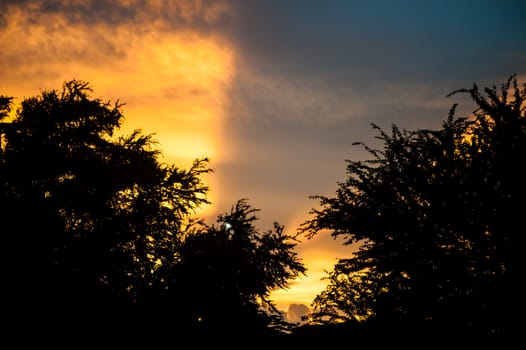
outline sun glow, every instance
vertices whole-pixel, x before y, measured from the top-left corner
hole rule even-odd
[[[132,129],[139,128],[153,130],[167,158],[180,164],[189,164],[195,158],[206,156],[213,160],[219,157],[221,127],[230,81],[233,74],[233,56],[232,51],[216,43],[213,39],[200,37],[194,33],[181,33],[177,35],[165,36],[153,35],[138,45],[141,49],[126,61],[126,72],[134,72],[134,74],[124,74],[120,84],[131,87],[126,107],[128,118],[127,126]]]
[[[16,102],[39,93],[43,90],[59,89],[66,80],[76,79],[89,82],[93,90],[92,97],[121,102],[124,116],[121,132],[125,134],[139,128],[144,134],[152,134],[163,154],[163,161],[175,164],[181,168],[188,168],[196,158],[209,157],[212,166],[221,159],[221,136],[227,96],[234,69],[234,51],[220,38],[188,30],[170,30],[159,23],[141,22],[132,27],[129,23],[110,27],[101,23],[88,26],[69,22],[58,14],[36,13],[27,14],[19,9],[11,8],[6,25],[0,32],[1,49],[0,67],[18,67],[10,70],[3,69],[0,92],[16,98]],[[218,190],[211,175],[205,180],[210,188],[208,199],[213,203],[198,212],[204,215],[211,210]]]

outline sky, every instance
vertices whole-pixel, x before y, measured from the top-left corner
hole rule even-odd
[[[293,235],[318,204],[311,195],[334,195],[338,182],[346,180],[346,161],[370,158],[355,141],[378,147],[371,122],[388,131],[393,124],[403,129],[440,128],[454,102],[460,104],[457,116],[468,115],[476,106],[464,95],[445,96],[455,89],[499,85],[516,73],[520,82],[526,82],[526,2],[519,0],[470,1],[460,0],[425,1],[249,0],[86,0],[18,1],[5,0],[0,3],[0,95],[15,96],[15,103],[49,89],[60,89],[65,81],[75,79],[90,82],[92,97],[124,103],[123,133],[138,129],[154,136],[166,162],[187,168],[195,158],[208,157],[214,172],[204,179],[210,186],[209,198],[212,203],[195,214],[213,225],[218,214],[228,212],[238,199],[246,199],[252,207],[259,209],[257,226],[264,231],[272,229],[274,221],[284,226],[285,231]],[[296,251],[307,268],[307,276],[291,281],[289,289],[273,292],[272,297],[282,311],[290,310],[291,319],[297,320],[325,285],[323,278],[339,258],[350,256],[356,247],[344,245],[327,234],[320,234],[311,239],[301,237]]]

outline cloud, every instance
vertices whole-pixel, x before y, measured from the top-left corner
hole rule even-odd
[[[3,4],[3,23],[9,17],[8,10],[14,8],[22,8],[29,18],[41,16],[52,17],[58,15],[71,25],[97,25],[104,24],[114,26],[142,23],[154,23],[165,22],[167,26],[180,29],[205,30],[221,23],[227,19],[231,11],[227,0],[96,0],[6,0]]]
[[[175,117],[180,129],[191,130],[200,133],[214,125],[216,129],[220,127],[220,118],[232,76],[234,53],[220,37],[204,36],[198,32],[185,29],[164,31],[165,26],[154,21],[149,22],[141,19],[131,22],[141,14],[134,6],[144,8],[149,4],[150,16],[169,7],[168,12],[173,12],[183,19],[198,17],[205,21],[211,16],[210,9],[201,2],[164,2],[150,1],[93,2],[75,1],[29,2],[8,6],[5,15],[8,20],[0,32],[2,55],[0,59],[3,75],[0,85],[4,92],[22,98],[30,91],[37,93],[39,89],[59,88],[63,81],[74,78],[90,81],[97,94],[110,98],[119,99],[126,104],[125,109],[133,114],[140,113],[130,124],[141,129],[147,115],[151,115],[147,123],[152,132],[163,133]],[[208,122],[212,115],[217,121]],[[115,16],[121,20],[112,20]]]
[[[291,303],[287,311],[287,320],[288,322],[297,323],[301,323],[303,322],[302,317],[309,313],[310,309],[304,304],[301,304]]]
[[[32,1],[3,3],[3,25],[0,29],[0,69],[2,73],[0,93],[15,97],[18,103],[24,98],[38,94],[41,90],[60,89],[63,82],[72,79],[88,81],[93,89],[93,97],[123,102],[124,121],[122,132],[139,129],[148,134],[152,133],[162,148],[166,161],[182,167],[189,166],[194,159],[206,156],[217,162],[221,157],[223,119],[234,68],[235,54],[227,41],[218,34],[206,33],[199,30],[220,20],[224,2],[164,1]],[[211,197],[219,193],[215,187]]]
[[[302,76],[306,75],[328,77],[333,81],[350,82],[365,85],[380,81],[414,81],[423,77],[430,79],[472,78],[474,73],[483,68],[495,70],[499,61],[514,65],[523,62],[524,57],[512,57],[515,63],[509,61],[509,48],[518,46],[517,36],[526,39],[526,32],[523,25],[526,5],[515,1],[500,3],[489,1],[478,2],[476,12],[470,2],[446,1],[424,3],[417,1],[377,1],[373,4],[359,1],[238,1],[234,7],[240,15],[235,17],[231,34],[246,59],[263,72],[270,75]],[[489,31],[485,29],[500,25],[515,34],[503,37],[496,31]],[[497,50],[488,50],[489,46]]]

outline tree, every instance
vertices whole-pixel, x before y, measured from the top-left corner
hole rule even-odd
[[[393,321],[474,332],[481,334],[507,334],[512,331],[512,311],[521,303],[518,296],[519,256],[519,241],[524,225],[526,174],[521,162],[526,154],[526,84],[519,86],[514,75],[498,88],[494,86],[481,92],[475,83],[472,88],[457,90],[450,94],[467,93],[478,106],[471,117],[455,118],[456,103],[440,130],[401,130],[393,124],[390,136],[373,123],[373,128],[379,131],[384,148],[380,150],[363,145],[373,157],[362,162],[347,160],[347,179],[339,184],[334,197],[312,196],[320,202],[320,208],[312,210],[312,218],[304,222],[300,230],[310,237],[323,231],[345,238],[345,244],[360,242],[360,250],[350,259],[340,259],[328,276],[329,285],[314,301],[315,310],[310,316],[314,322],[329,323],[341,321]]]
[[[45,326],[51,318],[60,325],[101,324],[122,313],[133,305],[141,305],[144,291],[161,278],[155,271],[159,265],[174,265],[174,252],[180,244],[180,236],[188,216],[203,203],[208,203],[206,196],[208,190],[199,177],[211,170],[207,167],[208,159],[196,159],[188,171],[160,162],[154,139],[138,130],[123,136],[114,135],[123,121],[122,104],[106,102],[90,97],[91,88],[87,82],[73,80],[65,83],[61,92],[54,90],[23,100],[12,118],[7,118],[12,109],[12,98],[0,98],[0,136],[0,220],[3,243],[3,270],[4,302],[12,311],[13,323],[19,321],[21,325]],[[97,322],[93,323],[90,316],[96,315]]]
[[[263,337],[285,329],[289,326],[283,319],[282,313],[278,311],[269,296],[274,289],[287,287],[289,279],[295,278],[307,271],[293,250],[297,243],[296,237],[284,233],[284,227],[275,222],[273,229],[268,231],[258,230],[255,225],[258,210],[249,205],[246,199],[241,199],[233,206],[230,212],[218,216],[218,226],[214,225],[210,226],[200,222],[189,229],[183,243],[177,253],[177,264],[171,271],[173,285],[165,290],[162,298],[156,297],[156,302],[162,304],[167,315],[176,311],[183,323],[183,327],[199,334],[206,334],[211,332],[227,337]]]
[[[116,136],[123,119],[122,104],[106,102],[90,97],[91,88],[87,82],[73,80],[64,83],[62,91],[43,91],[41,95],[23,100],[18,109],[13,111],[13,98],[0,95],[0,222],[3,242],[2,281],[4,288],[4,307],[14,329],[45,330],[55,339],[67,332],[80,332],[84,340],[87,332],[97,332],[96,337],[124,335],[134,341],[181,341],[189,335],[198,336],[241,331],[241,338],[247,335],[264,336],[289,327],[268,296],[274,288],[286,288],[288,280],[306,271],[295,252],[295,237],[286,234],[277,222],[272,230],[263,233],[254,226],[256,210],[244,200],[239,200],[230,213],[218,217],[219,226],[209,226],[191,215],[202,204],[207,203],[207,189],[200,176],[211,171],[206,158],[196,159],[188,170],[160,162],[160,154],[152,137],[137,130],[128,135]]]

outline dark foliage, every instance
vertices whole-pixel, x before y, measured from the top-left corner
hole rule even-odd
[[[347,243],[361,242],[360,250],[351,259],[341,259],[328,276],[329,286],[314,300],[315,312],[310,316],[315,323],[332,323],[342,321],[384,322],[390,324],[432,325],[431,329],[470,334],[506,336],[514,330],[514,311],[521,302],[518,295],[521,270],[519,265],[520,239],[524,229],[522,214],[526,211],[526,171],[522,163],[526,154],[526,85],[520,88],[514,75],[498,89],[494,86],[481,92],[475,83],[471,89],[458,90],[450,94],[467,93],[478,106],[471,117],[454,117],[456,104],[451,110],[441,129],[408,131],[393,126],[389,135],[373,124],[380,133],[379,139],[385,144],[382,150],[366,148],[373,157],[369,161],[348,161],[346,181],[339,184],[335,197],[313,196],[320,201],[321,209],[313,209],[313,217],[302,225],[303,232],[311,236],[327,229],[334,236],[344,236]]]
[[[2,142],[0,164],[0,209],[5,263],[4,285],[8,291],[6,301],[15,312],[11,315],[22,324],[44,322],[51,317],[60,324],[76,323],[79,315],[120,314],[123,305],[134,304],[154,277],[151,272],[158,260],[171,260],[170,253],[177,244],[177,234],[187,214],[206,200],[207,189],[198,177],[207,171],[206,159],[196,160],[191,170],[182,170],[159,162],[152,138],[137,131],[127,136],[114,136],[122,121],[121,105],[106,103],[89,97],[90,88],[86,82],[71,81],[65,83],[62,91],[45,91],[40,96],[24,99],[12,120],[1,125]]]
[[[184,321],[184,327],[195,331],[202,330],[206,332],[219,330],[222,335],[236,337],[240,335],[261,337],[270,332],[285,330],[288,326],[283,320],[283,316],[268,297],[275,288],[286,288],[288,280],[297,277],[306,271],[294,250],[296,243],[295,238],[285,234],[282,226],[276,223],[273,230],[263,232],[258,230],[255,225],[258,218],[255,214],[258,210],[251,207],[246,200],[239,200],[230,212],[218,217],[219,226],[199,225],[189,232],[177,254],[177,265],[173,270],[173,290],[168,292],[163,302],[166,306],[175,303],[173,307]]]
[[[89,97],[91,89],[86,82],[74,80],[65,83],[61,91],[43,91],[41,95],[23,100],[17,110],[13,111],[13,98],[0,96],[0,220],[2,239],[2,256],[3,316],[12,332],[45,335],[46,339],[64,340],[66,336],[97,342],[110,337],[122,345],[142,341],[151,342],[161,340],[174,343],[187,338],[203,341],[203,335],[243,326],[260,332],[286,325],[268,297],[272,289],[286,287],[286,280],[305,271],[292,249],[296,245],[278,224],[272,232],[261,233],[254,226],[254,210],[244,201],[240,201],[229,215],[219,217],[220,229],[197,222],[191,216],[199,206],[207,202],[207,189],[200,176],[209,172],[208,159],[196,159],[188,170],[160,162],[160,154],[152,137],[138,130],[123,136],[116,135],[123,120],[121,106]]]

